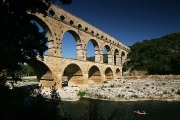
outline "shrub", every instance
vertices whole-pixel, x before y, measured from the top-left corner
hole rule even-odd
[[[121,97],[121,95],[119,93],[117,97]]]
[[[82,99],[83,95],[84,97],[86,93],[87,92],[79,91],[77,95],[81,97]]]
[[[176,93],[176,94],[180,95],[180,91],[179,89]]]
[[[104,84],[109,82],[107,82],[107,81],[103,81]]]
[[[162,83],[162,85],[166,85],[166,83]]]
[[[138,98],[138,95],[131,95],[131,97]]]
[[[111,84],[110,87],[113,88],[114,86],[114,84]]]
[[[126,88],[129,89],[131,87],[127,86]]]

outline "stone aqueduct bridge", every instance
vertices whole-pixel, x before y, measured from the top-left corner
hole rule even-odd
[[[130,48],[126,46],[119,41],[107,34],[79,18],[64,10],[55,5],[52,5],[52,9],[55,11],[55,15],[51,16],[43,17],[43,15],[39,14],[32,15],[32,18],[40,24],[44,29],[47,33],[48,39],[48,55],[44,55],[44,60],[35,60],[37,61],[28,60],[28,62],[34,69],[38,74],[37,78],[39,79],[41,84],[46,87],[53,86],[55,84],[57,88],[62,88],[62,82],[64,79],[68,79],[68,86],[76,86],[83,87],[93,83],[101,83],[101,82],[115,79],[120,76],[122,76],[122,66],[126,59],[127,55],[130,51]],[[64,32],[69,32],[74,38],[76,42],[76,59],[64,58],[61,55],[62,51],[61,46],[62,48],[62,40]],[[95,62],[91,62],[86,60],[86,48],[89,40],[91,41],[94,47],[95,57]],[[108,56],[108,63],[103,63],[103,49],[106,48]]]

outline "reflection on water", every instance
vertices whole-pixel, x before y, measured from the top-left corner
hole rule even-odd
[[[109,120],[180,120],[180,102],[168,102],[152,101],[148,101],[128,102],[122,102],[108,101],[104,101],[88,99],[81,99],[78,101],[69,102],[71,101],[62,102],[64,103],[63,106],[64,110],[71,116],[73,120],[78,120],[81,118],[84,120],[88,118],[88,115],[92,116],[91,117],[95,116],[94,120],[98,119]],[[132,112],[135,110],[143,110],[148,113],[146,114],[148,115],[137,115]],[[86,112],[89,111],[89,113]]]

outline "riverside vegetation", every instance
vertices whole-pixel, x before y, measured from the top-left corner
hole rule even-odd
[[[37,26],[35,21],[32,22],[33,19],[29,16],[28,12],[30,11],[34,13],[41,13],[45,16],[49,15],[53,15],[53,11],[47,11],[50,5],[55,0],[29,0],[31,1],[23,0],[0,0],[0,15],[2,19],[0,19],[0,31],[3,31],[3,35],[0,36],[1,41],[0,45],[0,49],[1,55],[5,55],[0,59],[0,71],[7,70],[11,72],[11,74],[25,62],[28,57],[35,59],[39,54],[42,59],[43,58],[43,54],[47,49],[46,43],[48,39],[45,35],[45,32],[39,32],[38,26]],[[10,90],[6,84],[6,78],[2,75],[0,78],[0,117],[1,120],[15,120],[34,119],[36,115],[36,119],[50,120],[63,119],[70,119],[67,114],[65,118],[60,112],[58,106],[61,102],[59,97],[54,88],[52,88],[50,92],[52,94],[50,95],[51,99],[47,100],[41,93],[41,89],[38,89],[37,93],[33,95],[33,89],[23,89],[23,87],[14,87]],[[153,43],[150,47],[148,42],[146,39],[144,43],[148,43],[143,47],[144,49],[131,47],[132,51],[129,56],[132,62],[125,64],[124,68],[128,68],[128,66],[132,66],[134,64],[134,69],[143,69],[147,70],[151,74],[179,74],[180,69],[179,62],[180,58],[179,53],[179,33],[175,33],[170,37],[166,38],[157,45],[152,45],[157,43],[153,39]],[[95,106],[94,109],[90,109],[87,111],[87,115],[85,115],[84,119],[91,119],[95,120],[97,116]],[[73,2],[70,0],[59,0],[63,4],[69,4]],[[144,51],[148,51],[144,48],[150,48],[149,54],[140,54]],[[133,52],[136,48],[137,50],[136,54],[133,56]],[[166,46],[167,46],[171,46],[168,50]],[[175,90],[176,93],[180,93],[176,89]],[[140,45],[140,43],[136,43],[135,45]],[[131,90],[130,86],[126,88]],[[158,47],[154,50],[154,46]],[[171,44],[164,44],[168,42]],[[170,57],[163,57],[167,55]],[[151,59],[155,56],[155,59]],[[115,85],[111,85],[112,88]],[[133,58],[137,58],[133,60]],[[140,60],[140,62],[137,61]],[[86,116],[89,115],[89,117]]]
[[[141,42],[137,42],[131,46],[128,46],[131,48],[131,52],[128,55],[128,59],[130,59],[130,61],[126,62],[124,65],[123,70],[125,71],[129,68],[133,66],[132,70],[144,70],[148,72],[148,74],[152,75],[155,74],[163,75],[170,74],[176,74],[176,75],[180,74],[180,32],[178,33],[174,33],[166,35],[160,38],[157,38],[149,40],[144,40]]]
[[[104,100],[123,101],[146,100],[180,100],[179,96],[180,92],[179,87],[179,80],[175,80],[171,79],[167,80],[162,79],[150,80],[130,80],[121,78],[114,81],[105,81],[104,83],[96,85],[90,85],[90,87],[86,89],[78,89],[74,90],[75,87],[71,88],[72,89],[66,88],[66,94],[70,99],[71,95],[70,92],[74,92],[77,96],[74,97],[78,98],[83,97],[87,97]],[[60,102],[56,102],[61,100],[56,93],[57,91],[53,89],[49,91],[49,97],[53,100],[49,101],[39,92],[35,96],[31,96],[33,90],[23,90],[18,88],[14,88],[11,90],[6,86],[3,81],[3,77],[1,77],[1,88],[0,86],[1,91],[0,95],[1,105],[0,111],[3,116],[0,116],[2,120],[5,119],[24,119],[26,116],[33,120],[32,116],[37,115],[40,120],[42,118],[47,119],[51,117],[51,119],[70,119],[70,117],[63,117],[58,107],[56,107],[62,103]],[[178,74],[180,68],[178,63],[179,53],[178,55],[179,50],[178,48],[174,51],[173,51],[176,47],[172,50],[170,49],[171,53],[176,56],[171,56],[170,58],[172,64],[171,67],[171,73]],[[149,66],[149,64],[141,64],[145,62],[136,62],[133,68],[139,70],[143,70],[141,67],[137,67],[143,65]],[[161,67],[162,69],[155,69],[154,74],[161,74],[165,73],[169,74],[170,72],[161,72],[164,70],[168,70],[163,68],[164,63]],[[133,58],[130,58],[132,62],[128,62],[123,66],[127,67],[132,65],[136,60],[133,60]],[[88,116],[90,113],[93,110],[95,115],[96,110],[91,109],[92,105],[87,112]],[[161,59],[160,55],[159,58],[154,63],[159,63]],[[148,73],[151,73],[148,66],[145,70],[148,70]],[[175,32],[173,36],[179,35],[180,34]],[[129,56],[133,55],[132,51]],[[26,100],[31,101],[30,104]],[[178,40],[175,45],[178,45]],[[141,60],[143,60],[144,57],[141,57]],[[51,112],[55,110],[57,112]],[[155,52],[153,55],[156,56]],[[154,66],[152,62],[151,64],[153,66]],[[158,68],[161,66],[156,66]],[[15,72],[18,74],[20,72]],[[65,116],[69,116],[68,114]],[[177,58],[177,60],[174,59]]]

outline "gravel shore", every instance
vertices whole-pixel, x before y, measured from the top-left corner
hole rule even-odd
[[[161,79],[155,80],[136,80],[116,79],[118,80],[110,81],[106,82],[106,81],[101,84],[95,84],[89,85],[89,87],[81,89],[82,88],[74,87],[66,87],[57,90],[61,98],[61,100],[66,101],[75,101],[80,99],[80,96],[77,94],[81,92],[85,93],[85,98],[89,98],[102,100],[119,101],[133,101],[152,100],[173,101],[180,101],[180,80],[165,80]],[[18,82],[13,86],[18,87],[34,87],[38,86],[38,82]],[[43,88],[41,92],[45,97],[49,97],[51,92],[51,88]],[[8,83],[9,87],[10,86],[12,84]]]
[[[87,88],[80,91],[82,91],[86,93],[87,94],[83,97],[90,98],[98,99],[102,100],[121,101],[132,101],[151,100],[164,100],[169,101],[180,100],[180,80],[133,80],[119,79],[117,80],[105,82],[102,84],[91,85]]]

